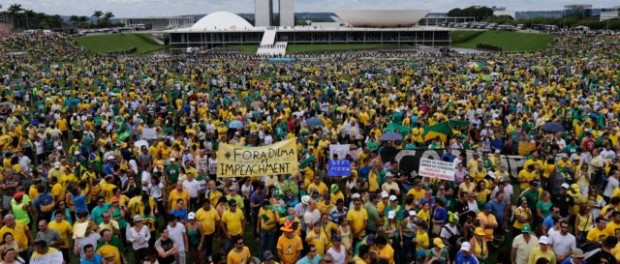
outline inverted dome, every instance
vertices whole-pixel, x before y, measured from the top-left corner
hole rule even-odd
[[[202,18],[195,23],[191,28],[193,30],[204,30],[233,29],[248,29],[253,27],[250,23],[241,17],[235,14],[229,12],[223,11],[219,11],[210,14]]]

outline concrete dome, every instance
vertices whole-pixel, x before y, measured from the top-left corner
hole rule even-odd
[[[215,30],[246,29],[253,28],[253,26],[247,21],[241,17],[235,14],[229,12],[223,11],[219,11],[210,14],[202,18],[195,23],[191,28],[193,30]]]

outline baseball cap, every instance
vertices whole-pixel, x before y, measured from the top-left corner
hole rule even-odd
[[[384,198],[388,198],[389,196],[388,192],[384,191],[381,193],[381,197]]]
[[[388,219],[394,219],[396,215],[396,212],[394,211],[389,211],[388,214]]]
[[[567,183],[562,183],[561,186],[561,188],[568,189],[570,188],[569,184]]]
[[[549,245],[550,243],[550,239],[546,236],[541,236],[539,240],[539,244]]]
[[[141,215],[135,215],[133,218],[133,222],[138,222],[143,221],[143,219]]]
[[[389,198],[390,201],[397,201],[397,197],[395,195],[391,195]]]
[[[572,249],[571,259],[572,258],[585,258],[585,256],[582,250],[578,248],[574,248],[576,249]]]
[[[354,193],[352,196],[353,199],[360,199],[361,197],[362,196],[358,193]]]
[[[532,231],[530,226],[528,225],[523,225],[522,228],[522,232],[524,233],[528,233],[528,234],[532,232],[530,231]]]
[[[190,212],[188,215],[188,220],[194,220],[195,218],[195,213],[194,212]]]
[[[433,240],[433,244],[437,247],[441,249],[445,248],[445,244],[443,242],[441,238],[434,238]]]
[[[461,245],[461,246],[460,250],[463,251],[470,251],[471,249],[471,244],[468,242],[463,242]]]

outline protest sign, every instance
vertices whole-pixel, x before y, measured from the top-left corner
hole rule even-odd
[[[329,160],[328,165],[328,176],[351,176],[350,161],[345,159],[346,160]]]
[[[142,129],[142,139],[156,139],[157,137],[157,133],[155,128],[146,128],[146,127]]]
[[[329,147],[329,159],[333,159],[335,154],[337,157],[337,159],[345,159],[348,154],[349,156],[350,152],[350,145],[348,144],[331,144]]]
[[[299,168],[296,139],[290,139],[270,145],[257,147],[250,147],[238,146],[221,143],[217,152],[217,177],[246,177],[271,175],[294,174],[298,173]]]
[[[418,171],[418,175],[425,177],[441,179],[442,180],[454,181],[455,169],[453,163],[444,161],[424,158],[420,159],[420,166]]]

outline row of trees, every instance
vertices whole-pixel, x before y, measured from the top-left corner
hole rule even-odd
[[[620,19],[614,19],[603,21],[599,21],[598,19],[584,16],[583,13],[579,13],[561,18],[540,18],[517,20],[510,16],[507,15],[493,16],[493,9],[485,6],[472,6],[464,9],[455,8],[449,11],[447,15],[451,17],[475,17],[477,21],[481,21],[506,25],[512,25],[523,24],[529,27],[539,24],[550,25],[555,25],[561,28],[567,27],[571,27],[579,25],[586,26],[592,29],[601,29],[620,30]]]
[[[13,4],[7,9],[7,13],[9,13],[13,24],[15,28],[27,29],[34,28],[40,29],[57,28],[62,27],[63,23],[62,17],[58,15],[48,15],[44,13],[22,8],[21,4]]]
[[[38,13],[32,10],[23,8],[21,4],[13,4],[5,11],[10,15],[14,27],[18,29],[40,29],[61,28],[65,24],[62,17],[58,15],[48,15],[44,13]],[[73,26],[84,28],[94,28],[109,27],[115,25],[110,21],[115,15],[111,12],[104,12],[96,9],[90,17],[86,16],[80,16],[74,15],[69,17],[69,23]]]

